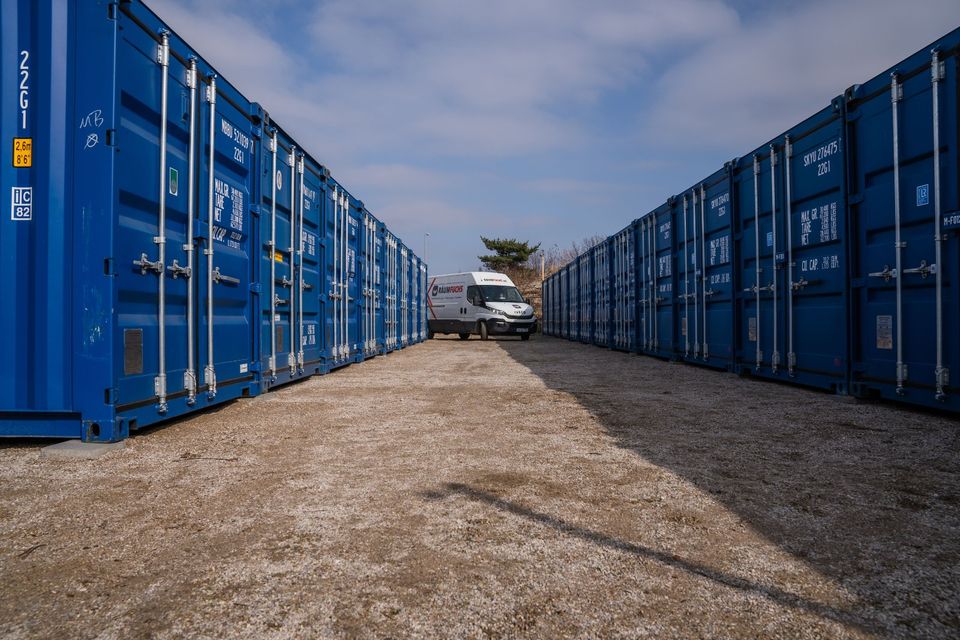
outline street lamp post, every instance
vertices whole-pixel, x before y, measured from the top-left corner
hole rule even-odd
[[[427,240],[430,236],[430,232],[425,232],[423,240],[423,259],[424,263],[428,265],[427,254]]]

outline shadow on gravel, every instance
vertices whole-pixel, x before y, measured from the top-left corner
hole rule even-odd
[[[657,562],[675,569],[708,579],[721,585],[763,597],[777,604],[807,612],[832,620],[853,625],[858,623],[849,612],[807,600],[796,595],[776,588],[763,585],[721,572],[696,562],[686,560],[676,555],[653,549],[572,524],[556,517],[522,506],[491,493],[462,483],[445,483],[442,490],[422,493],[427,500],[440,500],[452,496],[459,496],[488,505],[503,512],[512,514],[553,529],[565,535],[581,539],[599,546],[626,553]]]
[[[462,486],[450,489],[594,542],[680,565],[686,570],[740,589],[755,590],[771,599],[888,636],[957,637],[960,620],[960,424],[955,420],[883,405],[847,401],[819,392],[739,378],[731,374],[608,350],[539,335],[528,343],[501,341],[498,346],[541,379],[548,388],[571,394],[618,443],[654,464],[678,474],[720,502],[774,544],[835,580],[859,599],[857,610],[848,614],[801,600],[796,596],[718,574],[712,570],[565,523]]]

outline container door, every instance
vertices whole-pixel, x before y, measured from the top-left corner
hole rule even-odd
[[[734,357],[734,303],[735,299],[732,226],[733,214],[729,170],[724,170],[717,179],[709,181],[701,187],[700,210],[702,234],[700,260],[701,282],[700,288],[703,331],[701,355],[704,363],[723,368],[732,368]]]
[[[361,281],[359,269],[359,259],[362,213],[352,201],[348,209],[347,227],[347,281],[345,309],[347,331],[346,358],[354,360],[359,351],[361,343]]]
[[[384,271],[385,267],[384,255],[385,251],[385,227],[378,223],[375,232],[375,257],[374,278],[376,319],[375,323],[376,331],[376,348],[379,353],[383,353],[386,346],[385,307],[385,286],[386,280]]]
[[[783,240],[783,276],[779,310],[784,320],[779,344],[784,355],[781,366],[785,366],[789,377],[802,383],[845,392],[847,384],[848,359],[847,320],[848,316],[847,289],[849,285],[845,239],[846,233],[845,165],[842,101],[838,99],[833,107],[797,128],[798,132],[785,138],[783,161],[785,215],[789,221]]]
[[[237,110],[234,101],[222,100],[214,79],[188,61],[189,51],[176,56],[165,33],[157,36],[131,24],[118,43],[117,97],[120,113],[116,142],[123,160],[117,164],[116,292],[116,352],[122,363],[117,389],[117,408],[134,427],[186,411],[197,404],[206,404],[248,393],[253,347],[250,286],[252,274],[249,211],[254,188],[252,167],[257,143],[249,113]]]
[[[574,260],[570,268],[568,275],[569,281],[568,283],[570,304],[570,334],[569,339],[578,341],[580,333],[580,308],[579,304],[580,298],[580,290],[578,261]]]
[[[362,255],[362,292],[361,301],[363,322],[362,331],[362,350],[365,357],[373,356],[376,347],[375,332],[375,300],[374,296],[375,268],[376,263],[375,252],[376,221],[364,210],[362,217],[363,222],[361,242],[363,250]]]
[[[745,161],[738,176],[740,224],[740,242],[737,255],[742,293],[740,312],[740,344],[744,346],[738,363],[742,370],[769,377],[786,376],[783,336],[784,320],[780,304],[784,291],[782,267],[785,259],[784,244],[783,183],[781,165],[781,150],[772,145],[755,153]]]
[[[593,339],[593,318],[592,295],[593,282],[591,264],[591,252],[589,252],[581,257],[580,281],[581,317],[582,318],[580,340],[587,343]]]
[[[636,246],[637,238],[635,230],[632,225],[624,233],[624,266],[625,270],[624,285],[624,328],[625,348],[630,351],[635,351],[637,347],[636,342],[636,319],[637,315],[636,302]]]
[[[349,259],[350,255],[349,238],[349,196],[338,184],[328,191],[330,213],[326,224],[328,243],[331,248],[327,265],[327,295],[329,311],[326,315],[329,350],[328,356],[334,364],[342,364],[349,354],[348,313]]]
[[[856,393],[872,393],[934,407],[960,408],[951,378],[955,378],[958,354],[958,326],[960,297],[956,291],[960,218],[957,191],[957,65],[955,46],[947,57],[935,49],[933,55],[919,54],[903,64],[903,73],[869,83],[870,95],[861,99],[855,95],[848,103],[849,136],[854,168],[851,181],[851,212],[854,237],[854,279],[856,302],[853,315],[854,359],[852,376]]]
[[[604,242],[595,247],[593,251],[594,265],[592,283],[593,295],[594,319],[593,342],[599,345],[606,344],[607,313],[606,300],[606,263],[605,259],[606,243]]]
[[[322,267],[324,263],[323,248],[320,241],[323,231],[323,205],[326,200],[323,188],[321,169],[302,157],[298,175],[300,179],[300,218],[297,225],[299,229],[297,283],[295,288],[298,293],[297,310],[297,334],[299,338],[298,364],[304,376],[322,372],[323,343],[321,338],[322,316],[320,294],[324,289]]]
[[[651,214],[639,220],[639,228],[637,233],[638,249],[638,287],[639,297],[637,303],[638,318],[640,325],[638,334],[640,342],[637,350],[642,353],[648,352],[652,349],[654,332],[653,315],[656,294],[655,273],[655,263],[653,251],[653,238],[655,234],[654,218]],[[614,304],[619,304],[620,291],[616,289],[615,294],[617,300]]]
[[[263,276],[261,302],[261,339],[264,377],[268,384],[287,381],[297,375],[297,341],[296,307],[299,300],[296,290],[299,280],[296,273],[297,248],[296,233],[298,218],[296,214],[300,191],[300,176],[297,172],[298,164],[292,142],[274,129],[269,135],[261,172],[262,214],[260,218],[261,256],[260,271]]]
[[[409,283],[409,261],[407,248],[401,245],[399,253],[400,267],[400,293],[399,316],[399,341],[401,346],[407,346],[409,337],[408,333],[409,329],[408,325]]]
[[[135,27],[121,30],[117,66],[119,116],[116,137],[124,160],[116,164],[117,205],[116,254],[116,351],[122,362],[117,388],[119,411],[138,403],[148,402],[152,416],[146,414],[132,418],[142,425],[169,414],[171,398],[187,394],[194,403],[198,392],[197,362],[190,371],[188,362],[196,352],[188,342],[188,297],[197,255],[195,243],[188,243],[189,218],[196,213],[187,196],[191,186],[188,164],[196,161],[196,147],[190,148],[191,137],[205,121],[199,111],[198,88],[190,87],[189,69],[171,55],[168,39],[158,42],[154,35]],[[89,147],[107,143],[97,131],[96,112],[89,116]],[[190,127],[191,117],[196,125],[192,133]]]
[[[681,358],[692,361],[700,360],[700,315],[698,307],[701,299],[700,288],[698,251],[699,237],[698,227],[700,204],[700,193],[697,187],[680,196],[678,227],[676,231],[677,278],[679,289],[676,293],[678,301],[678,338],[677,347]]]
[[[240,396],[244,391],[240,387],[250,380],[249,364],[253,360],[254,314],[251,298],[253,263],[251,241],[252,225],[250,210],[256,174],[253,167],[257,140],[249,116],[238,108],[238,94],[218,88],[215,76],[207,75],[203,83],[205,97],[201,105],[199,122],[203,123],[201,141],[202,160],[198,163],[201,227],[197,235],[201,237],[202,257],[197,268],[197,311],[200,352],[199,361],[203,362],[202,388],[208,398],[225,399]]]
[[[396,348],[396,307],[397,285],[398,279],[396,274],[397,270],[396,238],[388,232],[385,239],[385,316],[385,325],[386,347],[388,351]]]
[[[567,298],[566,294],[567,284],[567,267],[563,267],[560,272],[559,277],[560,282],[559,305],[560,336],[567,338],[569,333],[569,312],[567,308]]]
[[[676,291],[674,271],[673,214],[671,206],[664,206],[653,214],[654,233],[652,239],[652,248],[655,290],[653,300],[653,353],[662,357],[672,357],[675,352],[675,346],[677,339],[675,323]]]

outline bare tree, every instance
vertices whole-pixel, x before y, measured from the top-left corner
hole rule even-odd
[[[545,275],[551,275],[576,258],[606,240],[606,236],[592,235],[581,240],[572,242],[569,247],[564,248],[554,245],[544,250]],[[528,263],[529,267],[536,267],[539,273],[539,255],[533,255]],[[538,264],[533,265],[534,261]]]

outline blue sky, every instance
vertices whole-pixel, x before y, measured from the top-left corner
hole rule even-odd
[[[418,253],[423,253],[423,234],[429,232],[428,258],[433,274],[475,268],[484,249],[478,236],[512,237],[564,248],[593,234],[609,235],[694,182],[818,110],[847,87],[869,78],[960,25],[960,3],[955,0],[817,0],[780,2],[697,0],[596,1],[550,0],[487,0],[481,3],[446,0],[334,0],[310,3],[301,0],[146,0],[149,5],[243,92],[263,106]]]

